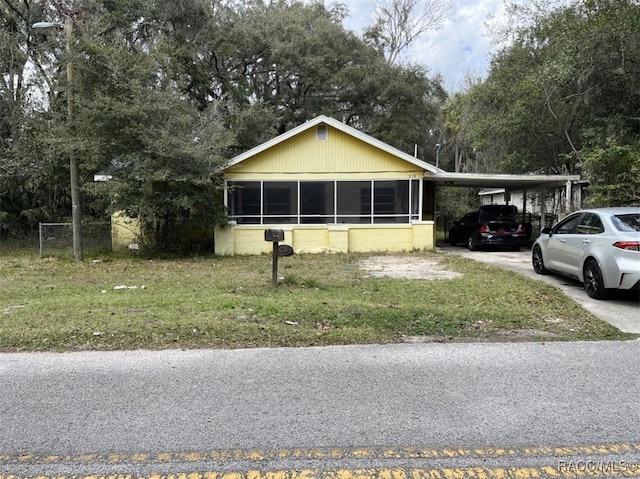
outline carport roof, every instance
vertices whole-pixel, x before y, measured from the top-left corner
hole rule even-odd
[[[425,172],[425,181],[429,181],[443,186],[466,187],[491,188],[503,188],[512,190],[517,189],[531,189],[555,186],[563,186],[570,182],[576,182],[580,180],[580,175],[527,175],[493,174],[460,173],[444,172],[440,172],[433,174]]]

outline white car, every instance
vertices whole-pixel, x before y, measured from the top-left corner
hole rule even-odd
[[[578,211],[569,215],[551,228],[544,228],[532,247],[532,261],[534,270],[539,274],[554,272],[571,277],[583,282],[585,290],[590,297],[596,299],[606,299],[614,289],[640,289],[640,207],[620,207],[616,208],[601,208]]]

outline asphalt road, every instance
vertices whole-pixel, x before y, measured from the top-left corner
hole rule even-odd
[[[599,318],[615,326],[623,332],[640,334],[640,294],[636,292],[622,291],[616,293],[612,299],[602,301],[591,299],[585,292],[581,283],[558,275],[537,275],[533,269],[531,262],[531,253],[527,248],[517,252],[496,250],[486,251],[470,251],[465,248],[444,245],[438,247],[441,251],[460,255],[478,261],[492,264],[519,273],[536,280],[546,282],[558,288],[584,308]]]
[[[136,474],[141,475],[220,471],[289,471],[278,478],[298,477],[290,471],[308,471],[302,477],[326,477],[316,471],[345,471],[340,479],[375,477],[404,478],[392,471],[413,471],[411,477],[438,477],[434,471],[483,471],[484,477],[504,477],[505,466],[521,472],[508,477],[531,477],[530,467],[539,471],[573,461],[611,461],[618,466],[640,460],[640,387],[639,374],[640,341],[610,342],[482,344],[416,344],[284,349],[0,354],[0,478],[70,475]]]

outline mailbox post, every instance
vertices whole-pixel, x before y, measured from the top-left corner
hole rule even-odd
[[[264,239],[268,242],[272,242],[273,246],[272,253],[272,285],[277,287],[278,281],[278,244],[280,241],[284,241],[284,230],[280,229],[267,229],[264,233]]]

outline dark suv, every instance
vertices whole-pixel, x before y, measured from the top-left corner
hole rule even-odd
[[[480,247],[495,246],[504,247],[517,251],[526,243],[531,234],[530,225],[518,221],[518,211],[516,206],[510,205],[484,205],[477,211],[467,214],[459,220],[454,222],[454,226],[449,231],[449,241],[450,245],[464,244],[472,251]]]

